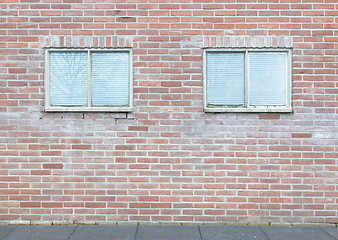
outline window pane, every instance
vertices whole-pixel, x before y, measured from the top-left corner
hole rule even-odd
[[[129,106],[129,52],[93,52],[92,55],[92,102],[93,106]]]
[[[207,101],[208,107],[227,106],[244,106],[244,53],[207,53]]]
[[[287,73],[287,57],[286,53],[249,53],[249,67],[250,101],[249,105],[260,106],[275,106],[286,105],[287,89],[286,83]]]
[[[87,105],[87,52],[52,52],[50,55],[50,74],[51,80],[50,84],[51,92],[50,100],[52,106],[76,106]]]

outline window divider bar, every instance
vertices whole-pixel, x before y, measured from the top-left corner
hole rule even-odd
[[[88,87],[87,85],[88,89],[88,107],[92,107],[92,77],[91,70],[92,72],[91,61],[91,51],[89,50],[87,51],[88,55],[87,66],[88,68]]]
[[[244,61],[245,67],[245,82],[244,87],[245,85],[244,92],[244,99],[245,97],[244,106],[247,108],[249,105],[250,94],[249,93],[249,62],[249,54],[247,50],[246,50],[244,54],[245,54],[245,63]]]

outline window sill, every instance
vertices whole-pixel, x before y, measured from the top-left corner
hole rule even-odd
[[[132,112],[132,108],[130,107],[46,107],[45,110],[45,112]]]
[[[292,108],[284,107],[260,107],[240,108],[226,108],[228,107],[220,108],[211,108],[205,107],[204,110],[207,114],[208,112],[213,113],[224,113],[226,112],[251,113],[290,113],[292,112]]]

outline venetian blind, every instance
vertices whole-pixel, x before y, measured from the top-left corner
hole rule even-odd
[[[207,101],[208,107],[227,106],[244,106],[244,84],[245,80],[244,73],[245,72],[244,67],[244,53],[207,53]]]
[[[250,105],[257,106],[275,106],[286,105],[287,89],[286,83],[287,75],[287,55],[284,53],[249,53],[249,89],[250,95],[249,97],[250,101]]]
[[[129,52],[93,52],[91,56],[92,64],[92,106],[125,106],[129,104]]]
[[[87,52],[52,52],[50,55],[50,87],[51,91],[50,100],[52,106],[83,106],[87,105]]]

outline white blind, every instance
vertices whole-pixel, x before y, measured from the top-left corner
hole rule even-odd
[[[92,102],[93,106],[127,106],[129,103],[129,52],[93,52],[91,56],[92,62]]]
[[[257,106],[275,106],[286,105],[287,91],[286,81],[287,77],[287,57],[286,53],[249,53],[249,79],[250,105]]]
[[[87,105],[87,52],[51,52],[50,57],[50,87],[51,91],[50,96],[51,106],[80,106]]]
[[[208,107],[227,106],[244,106],[244,79],[245,81],[244,72],[244,53],[207,53],[207,101]]]

